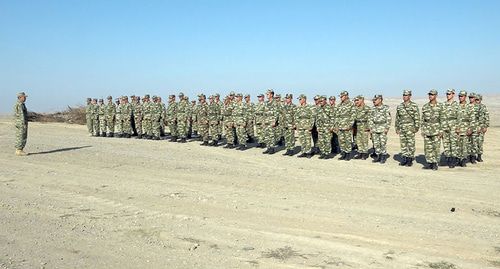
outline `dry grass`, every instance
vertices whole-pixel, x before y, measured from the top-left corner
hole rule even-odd
[[[58,112],[52,113],[37,113],[32,111],[28,112],[28,120],[35,122],[63,122],[73,124],[79,124],[83,125],[86,124],[86,115],[84,106],[72,107],[68,106],[66,110]]]

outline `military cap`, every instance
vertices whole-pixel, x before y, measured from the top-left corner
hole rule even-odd
[[[202,93],[200,94],[198,94],[199,99],[200,98],[204,98],[205,100],[206,96]]]
[[[170,93],[169,98],[175,98],[175,94],[171,94]]]
[[[281,98],[281,95],[280,94],[276,94],[275,97],[276,98]]]
[[[244,97],[247,98],[245,97],[250,97],[250,94],[245,94]]]
[[[220,95],[221,94],[217,93],[213,96],[216,97],[220,97]]]
[[[136,97],[135,95],[131,95],[130,98],[132,98],[132,99]]]
[[[91,101],[93,99],[91,98],[86,98],[87,101]],[[19,95],[22,93],[18,93],[17,96],[19,97],[23,95]]]
[[[272,89],[268,89],[266,93],[269,94],[270,93],[274,94],[274,90]]]
[[[315,95],[313,99],[316,100],[317,100],[321,97],[319,95]]]
[[[112,96],[108,96],[107,99],[110,100],[112,99]]]
[[[461,90],[459,93],[459,96],[467,96],[467,92],[465,90]]]
[[[213,99],[214,97],[214,95],[211,95],[210,94],[209,99]]]
[[[258,97],[264,97],[264,94],[260,94],[258,95],[256,96]]]
[[[238,93],[234,96],[239,97],[241,97],[244,96],[240,93]]]
[[[146,94],[143,99],[144,99],[148,98],[149,100],[150,96],[149,94]]]
[[[300,94],[298,98],[296,99],[306,99],[307,98],[305,94]]]
[[[321,99],[322,99],[326,100],[327,98],[327,96],[325,95],[321,95]]]
[[[403,93],[403,95],[410,95],[411,96],[412,95],[412,91],[410,90],[404,90]]]
[[[178,95],[180,96],[178,97],[183,97],[184,95],[183,91],[182,93],[181,91]]]
[[[294,98],[293,97],[293,94],[289,93],[290,94],[286,94],[285,97],[285,98],[290,99]]]
[[[451,93],[455,94],[455,89],[448,89],[446,93]]]
[[[329,99],[332,100],[336,100],[336,97],[334,96],[330,96]]]
[[[470,92],[472,93],[469,93],[469,97],[474,97],[475,99],[476,95],[474,92]]]
[[[482,95],[480,94],[478,94],[476,95],[479,100],[482,100]]]
[[[101,98],[97,101],[101,102],[105,101]]]
[[[435,89],[431,89],[428,93],[430,95],[437,95],[438,93]]]
[[[231,91],[229,95],[230,96],[235,96],[235,92],[233,91]]]
[[[349,95],[348,91],[342,91],[339,95],[339,97],[346,95],[348,96]]]
[[[383,96],[381,94],[377,94],[375,95],[374,96],[372,100],[374,100],[372,101],[379,99],[383,99]]]
[[[93,98],[92,101],[97,101],[97,98]]]
[[[355,97],[355,100],[364,100],[364,96],[363,95],[359,95]]]
[[[158,98],[155,94],[154,96],[153,94],[152,99],[157,99]]]

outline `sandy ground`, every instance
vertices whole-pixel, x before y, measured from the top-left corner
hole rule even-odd
[[[492,126],[487,134],[484,162],[464,168],[449,169],[442,167],[438,172],[423,170],[421,163],[409,168],[400,168],[392,156],[386,165],[356,160],[348,162],[335,160],[303,159],[274,155],[263,155],[258,148],[242,152],[220,148],[200,147],[197,142],[182,144],[158,141],[88,137],[84,126],[61,124],[30,123],[27,157],[14,157],[12,124],[9,118],[0,118],[0,268],[500,268],[500,129],[495,121],[499,111],[493,105]],[[389,140],[389,152],[393,155],[399,151],[397,136],[391,130]],[[417,152],[422,153],[422,140],[419,136]]]

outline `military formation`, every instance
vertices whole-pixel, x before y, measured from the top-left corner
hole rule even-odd
[[[351,100],[347,91],[341,91],[338,104],[335,96],[314,96],[314,105],[308,103],[306,94],[298,95],[298,104],[294,104],[293,94],[286,94],[283,99],[271,89],[264,94],[259,94],[257,103],[252,103],[250,95],[231,92],[222,99],[218,93],[207,97],[203,94],[198,94],[198,101],[192,101],[184,94],[170,95],[166,105],[159,96],[123,96],[115,100],[109,95],[107,101],[88,98],[86,112],[88,132],[91,136],[114,137],[159,140],[166,136],[172,142],[184,143],[198,139],[203,146],[216,146],[243,151],[250,147],[265,148],[262,154],[274,154],[283,149],[283,155],[309,159],[315,154],[320,159],[330,159],[339,154],[338,160],[349,161],[353,159],[365,160],[372,156],[372,162],[384,164],[389,156],[387,149],[387,135],[391,127],[392,118],[389,107],[383,103],[383,95],[376,95],[371,99],[373,106],[366,104],[364,96],[358,95]],[[447,99],[444,103],[437,102],[437,90],[428,91],[429,102],[420,109],[411,99],[412,93],[409,89],[403,92],[403,102],[397,106],[395,118],[395,132],[399,135],[401,149],[399,165],[409,167],[415,162],[415,137],[419,130],[424,139],[425,169],[437,170],[440,163],[452,168],[482,161],[484,136],[489,126],[489,114],[481,95],[459,91],[457,103],[454,88],[446,91]],[[441,153],[441,142],[444,149]]]

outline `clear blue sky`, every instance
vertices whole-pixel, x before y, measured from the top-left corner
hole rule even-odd
[[[423,96],[430,87],[442,91],[450,87],[489,93],[500,93],[500,1],[440,1],[216,1],[76,1],[0,0],[0,113],[10,112],[15,101],[15,93],[22,90],[28,93],[28,108],[37,111],[50,111],[81,103],[85,97],[99,97],[150,93],[164,96],[182,91],[191,96],[201,91],[227,93],[230,89],[255,95],[270,87],[281,93],[337,94],[345,88],[353,94],[363,93],[368,96],[377,93],[398,97],[403,89],[412,88],[416,96]]]

